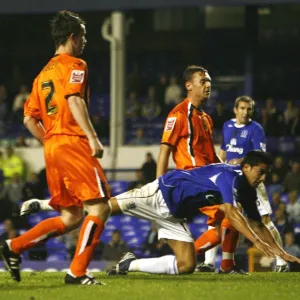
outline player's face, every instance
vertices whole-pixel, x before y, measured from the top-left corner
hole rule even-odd
[[[243,173],[246,177],[248,182],[251,186],[255,188],[261,183],[265,181],[266,177],[267,174],[269,170],[269,166],[265,164],[262,163],[256,166],[251,166],[247,164],[244,165],[243,169]]]
[[[236,117],[236,120],[237,124],[247,124],[252,116],[253,112],[253,105],[250,103],[242,101],[240,101],[237,108],[234,108],[234,112]]]
[[[210,97],[211,91],[211,79],[208,73],[206,72],[196,72],[198,73],[194,73],[191,82],[187,82],[187,86],[186,86],[188,91],[193,93],[193,95],[202,99],[207,99]]]
[[[85,46],[87,42],[86,37],[86,30],[85,25],[81,24],[81,27],[82,29],[79,35],[75,37],[74,36],[73,43],[73,48],[74,56],[80,56],[83,52]]]

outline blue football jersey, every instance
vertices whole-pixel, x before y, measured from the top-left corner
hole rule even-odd
[[[265,133],[261,125],[255,121],[251,121],[246,125],[240,125],[236,124],[235,119],[232,119],[224,123],[222,133],[222,140],[221,149],[226,151],[226,160],[229,161],[233,159],[241,158],[245,156],[249,151],[254,150],[259,150],[266,151],[266,142]]]
[[[237,202],[240,202],[244,208],[243,202],[246,202],[245,210],[250,219],[260,220],[260,216],[257,210],[256,203],[257,196],[256,189],[250,186],[241,171],[239,166],[236,166],[220,163],[188,170],[175,170],[165,174],[159,178],[159,186],[165,201],[170,211],[175,217],[188,218],[193,216],[199,213],[199,208],[209,206],[225,203],[229,203],[235,206]]]

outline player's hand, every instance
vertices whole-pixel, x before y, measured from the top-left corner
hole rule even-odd
[[[229,161],[228,164],[235,165],[237,165],[241,163],[242,159],[233,159]]]
[[[266,255],[266,256],[270,257],[274,257],[279,253],[274,253],[278,251],[274,251],[274,249],[270,247],[270,245],[260,240],[257,240],[254,244],[255,247]]]
[[[299,259],[296,257],[287,253],[288,252],[283,252],[280,256],[283,260],[291,262],[296,262],[300,264],[300,259]]]
[[[90,139],[89,140],[89,144],[92,151],[91,156],[99,158],[102,158],[103,156],[104,150],[103,146],[99,140],[98,137],[94,137]]]

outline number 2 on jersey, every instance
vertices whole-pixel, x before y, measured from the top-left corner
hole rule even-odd
[[[54,85],[52,80],[47,81],[43,82],[42,83],[42,90],[49,89],[49,93],[47,95],[45,99],[46,103],[47,115],[49,115],[49,116],[57,113],[58,112],[57,107],[56,105],[52,105],[51,107],[50,103],[54,94],[55,90]]]

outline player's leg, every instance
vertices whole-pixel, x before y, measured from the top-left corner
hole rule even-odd
[[[262,221],[266,227],[270,230],[274,238],[279,245],[282,246],[282,240],[280,234],[271,219],[270,216],[272,214],[272,210],[267,193],[265,186],[262,182],[256,189],[257,193],[258,200],[257,201],[257,207],[259,212],[262,217]],[[278,272],[287,272],[289,271],[289,267],[287,263],[283,259],[278,256],[276,258],[276,264],[275,271]]]
[[[109,201],[111,205],[113,213],[122,212],[126,214],[149,220],[155,220],[158,227],[158,238],[167,240],[173,249],[175,255],[168,255],[157,258],[138,259],[131,253],[127,253],[120,261],[117,265],[108,270],[108,275],[126,274],[129,272],[143,272],[159,274],[179,274],[192,273],[196,265],[196,261],[192,235],[183,220],[176,219],[171,214],[166,204],[158,187],[158,181],[155,181],[139,189],[135,189],[117,196]]]
[[[86,275],[88,266],[93,256],[96,246],[98,245],[100,236],[104,229],[104,225],[110,214],[110,208],[107,202],[102,199],[86,201],[84,201],[85,208],[88,214],[85,218],[81,228],[76,249],[68,274],[66,277],[66,283],[76,282],[79,280],[72,280],[75,278],[81,278]]]
[[[20,236],[16,238],[11,240],[7,240],[1,243],[0,248],[0,255],[3,259],[14,280],[20,281],[20,272],[19,268],[20,260],[20,254],[27,250],[36,246],[37,245],[46,241],[50,238],[61,235],[78,227],[81,223],[83,216],[81,207],[72,206],[61,210],[61,216],[56,217],[47,219],[41,222],[31,229]]]

